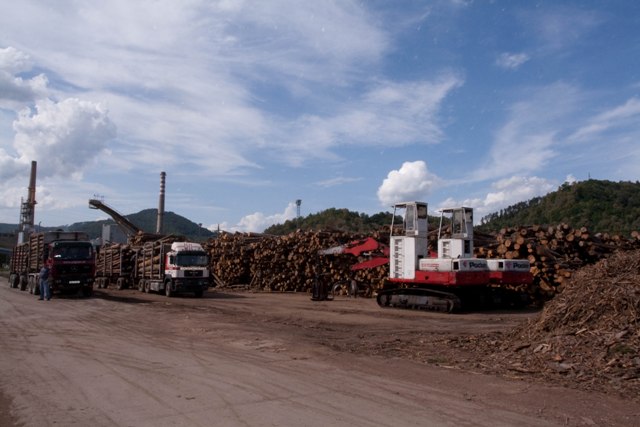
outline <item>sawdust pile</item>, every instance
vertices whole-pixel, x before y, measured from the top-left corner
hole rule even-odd
[[[539,318],[531,321],[494,343],[500,349],[489,356],[497,366],[501,366],[516,375],[521,374],[546,377],[545,379],[565,384],[578,385],[582,388],[618,391],[629,398],[640,399],[640,251],[636,250],[616,254],[593,265],[585,267],[576,272],[564,290],[546,305]]]

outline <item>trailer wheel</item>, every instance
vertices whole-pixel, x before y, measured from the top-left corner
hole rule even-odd
[[[118,278],[116,283],[116,287],[119,291],[120,290],[124,289],[125,285],[124,284],[124,278]]]
[[[150,282],[149,280],[145,280],[143,284],[145,293],[149,293],[150,291]]]
[[[138,285],[137,287],[139,292],[144,292],[144,280],[142,279],[138,281]]]
[[[167,297],[171,297],[173,296],[173,292],[170,279],[164,282],[165,290],[165,294]]]
[[[22,275],[21,277],[20,275],[19,283],[20,289],[21,291],[25,291],[27,288],[28,281],[27,276]]]

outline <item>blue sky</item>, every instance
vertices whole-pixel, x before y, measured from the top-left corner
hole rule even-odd
[[[38,161],[36,223],[52,226],[106,218],[102,212],[88,209],[87,201],[96,195],[125,215],[158,206],[160,171],[167,172],[165,208],[212,229],[258,231],[296,216],[296,199],[300,199],[302,216],[335,207],[371,214],[387,210],[394,201],[427,200],[430,210],[464,204],[476,208],[476,219],[509,205],[556,190],[561,183],[592,179],[638,181],[640,160],[640,1],[349,1],[232,1],[117,0],[102,2],[22,0],[3,7],[0,16],[0,222],[18,223],[21,198],[26,198],[31,160]]]

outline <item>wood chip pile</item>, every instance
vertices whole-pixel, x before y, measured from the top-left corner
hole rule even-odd
[[[504,367],[516,373],[557,378],[560,384],[564,377],[568,382],[581,384],[588,389],[597,389],[602,386],[623,392],[630,398],[640,399],[640,250],[618,252],[592,265],[579,269],[567,283],[563,292],[546,304],[539,318],[530,321],[501,339],[499,343],[492,342],[490,338],[474,340],[477,346],[487,346],[486,353],[491,365]]]

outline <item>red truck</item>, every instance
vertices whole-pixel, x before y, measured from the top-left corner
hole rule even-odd
[[[95,270],[95,256],[94,249],[86,233],[69,231],[53,231],[48,232],[33,233],[29,236],[28,241],[17,245],[13,250],[10,266],[9,282],[11,287],[29,291],[34,294],[39,294],[39,271],[45,264],[50,268],[49,281],[52,292],[77,293],[87,296],[92,295]]]

